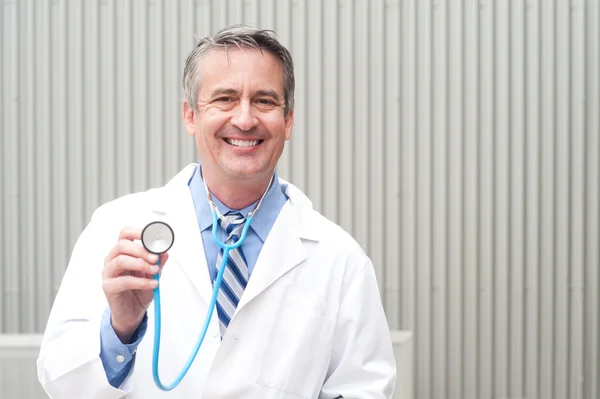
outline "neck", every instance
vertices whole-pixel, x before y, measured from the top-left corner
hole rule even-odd
[[[210,171],[203,168],[202,174],[208,188],[213,196],[214,196],[227,207],[234,210],[241,210],[260,200],[267,189],[273,173],[253,178],[233,179],[213,176]]]

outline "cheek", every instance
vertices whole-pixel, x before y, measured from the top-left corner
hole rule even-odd
[[[202,136],[202,140],[208,142],[215,140],[215,136],[218,131],[226,124],[228,119],[226,115],[221,112],[217,110],[209,110],[201,116],[203,117],[196,120],[196,131],[200,133],[199,135]]]
[[[285,129],[286,128],[285,119],[280,115],[273,115],[272,117],[268,117],[263,119],[263,125],[265,125],[272,135],[282,139],[285,139],[286,134]]]

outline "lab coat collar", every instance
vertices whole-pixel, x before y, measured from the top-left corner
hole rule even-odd
[[[279,177],[280,184],[285,188],[285,192],[289,199],[281,210],[261,251],[253,274],[237,308],[237,313],[249,302],[272,284],[283,275],[302,262],[307,256],[303,240],[318,241],[320,230],[311,201],[297,188]],[[195,164],[191,164],[186,167],[161,189],[152,208],[155,214],[160,214],[172,226],[175,233],[175,242],[169,254],[171,260],[178,263],[199,292],[206,303],[210,303],[212,292],[212,285],[208,271],[202,240],[188,183],[195,169]]]
[[[258,236],[263,243],[266,239],[274,222],[278,216],[281,206],[280,204],[286,201],[286,197],[281,191],[282,189],[276,171],[275,178],[264,198],[259,212],[257,212],[250,227]],[[195,206],[198,222],[201,232],[207,229],[212,228],[213,218],[212,210],[207,200],[207,195],[206,190],[202,176],[200,172],[200,165],[196,165],[191,178],[188,183],[190,188]],[[228,213],[231,209],[226,206],[214,195],[213,200],[222,216]],[[248,213],[256,207],[257,201],[243,209],[237,210],[246,218]]]

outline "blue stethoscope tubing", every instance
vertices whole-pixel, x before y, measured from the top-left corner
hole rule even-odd
[[[226,244],[219,240],[217,236],[218,222],[217,210],[213,210],[213,218],[212,235],[215,243],[224,250],[221,265],[215,281],[212,297],[202,330],[191,354],[179,375],[175,379],[170,385],[164,385],[160,379],[158,369],[159,353],[160,349],[161,319],[160,285],[155,288],[153,292],[154,296],[155,333],[152,369],[154,381],[158,388],[164,391],[169,391],[178,386],[189,370],[202,344],[208,329],[209,324],[212,317],[223,276],[229,256],[230,250],[238,248],[244,241],[253,218],[253,214],[249,215],[244,225],[240,238],[231,244]],[[158,281],[160,273],[158,273],[152,277]],[[160,267],[160,257],[156,264]]]

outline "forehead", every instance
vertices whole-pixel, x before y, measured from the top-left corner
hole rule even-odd
[[[248,48],[230,48],[211,50],[204,55],[200,71],[202,84],[201,92],[211,88],[216,85],[245,86],[249,85],[253,88],[268,89],[275,90],[283,94],[283,69],[277,58],[271,52]]]

